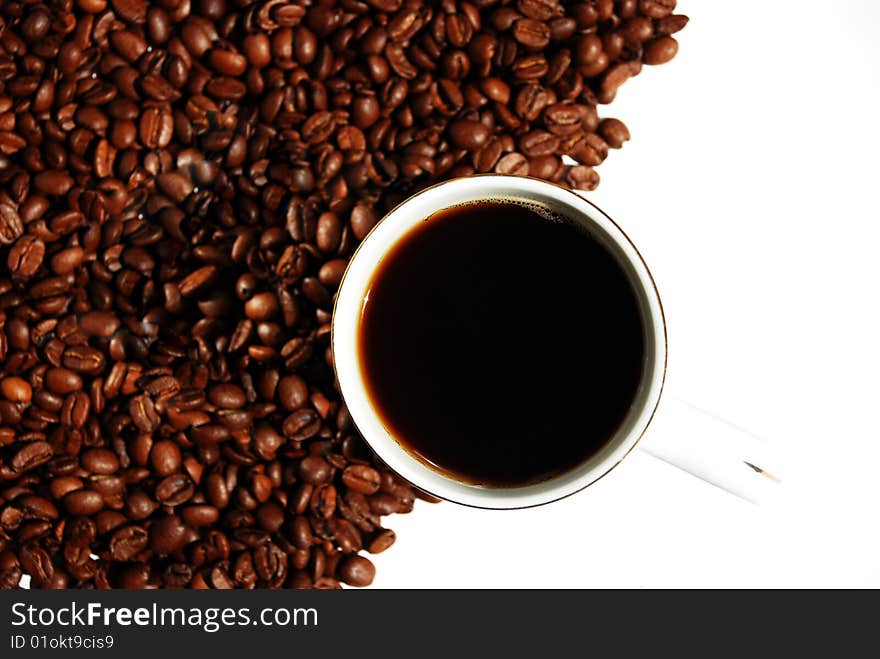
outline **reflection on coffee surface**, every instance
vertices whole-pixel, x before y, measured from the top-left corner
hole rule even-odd
[[[436,213],[403,237],[383,259],[372,279],[360,321],[359,357],[369,398],[389,432],[408,451],[440,471],[463,481],[493,487],[514,487],[539,482],[568,471],[595,455],[612,437],[630,409],[641,379],[645,350],[642,323],[635,292],[614,256],[578,225],[542,207],[511,201],[489,201],[455,207]]]

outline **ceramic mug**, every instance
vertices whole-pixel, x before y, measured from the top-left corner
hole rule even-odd
[[[358,430],[375,453],[391,469],[418,488],[437,497],[465,505],[493,509],[521,508],[548,503],[580,491],[603,477],[634,449],[651,424],[661,399],[667,364],[666,325],[660,298],[649,269],[635,246],[613,220],[579,194],[538,179],[516,176],[482,175],[441,182],[410,197],[387,214],[362,242],[349,263],[338,292],[333,315],[332,346],[335,369],[343,399]],[[601,449],[583,463],[549,480],[517,487],[489,487],[463,482],[422,462],[401,445],[386,428],[368,396],[362,364],[358,357],[358,337],[362,311],[374,274],[384,258],[408,232],[443,209],[457,205],[497,199],[540,203],[580,224],[585,231],[609,251],[629,278],[640,308],[645,349],[640,384],[627,416]],[[773,477],[758,458],[738,457],[757,450],[744,436],[718,442],[720,423],[704,416],[702,422],[709,424],[709,431],[682,427],[680,435],[674,429],[665,445],[652,441],[649,452],[745,498],[755,500]],[[683,415],[692,424],[700,415],[688,412]],[[693,440],[704,435],[706,441]]]

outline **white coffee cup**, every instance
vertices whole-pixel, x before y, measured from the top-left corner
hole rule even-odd
[[[334,364],[342,396],[356,427],[379,458],[400,476],[427,493],[446,500],[481,508],[508,509],[534,506],[558,500],[591,485],[614,468],[637,445],[650,424],[660,401],[667,364],[666,327],[660,297],[648,267],[631,241],[612,219],[577,193],[537,179],[515,176],[482,175],[446,181],[416,193],[387,214],[362,242],[349,263],[338,292],[333,317],[332,335]],[[583,463],[562,474],[542,482],[516,487],[489,487],[465,483],[422,462],[401,445],[383,423],[366,392],[366,380],[358,351],[361,314],[375,273],[386,254],[417,225],[450,206],[495,199],[527,201],[542,204],[578,223],[612,254],[629,278],[640,307],[645,348],[641,381],[629,411],[620,426],[599,451]],[[652,453],[726,489],[753,501],[770,479],[767,471],[748,459],[735,458],[716,447],[688,444],[680,461],[676,456],[681,447],[664,450],[652,445]]]

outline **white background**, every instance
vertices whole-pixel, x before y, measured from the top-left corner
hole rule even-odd
[[[869,0],[742,0],[735,2],[679,0],[679,12],[691,16],[676,59],[627,83],[604,113],[625,120],[634,139],[601,166],[602,185],[590,198],[627,230],[652,269],[664,301],[670,337],[668,392],[737,423],[773,443],[785,456],[784,485],[771,505],[751,505],[638,451],[603,480],[570,499],[536,509],[508,512],[481,511],[450,504],[418,504],[413,514],[386,520],[399,536],[396,545],[377,558],[376,587],[880,587],[880,437],[875,418],[880,407],[880,305],[878,265],[880,218],[877,208],[880,100],[880,3]]]

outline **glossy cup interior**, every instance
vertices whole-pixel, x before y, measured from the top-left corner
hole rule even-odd
[[[435,496],[465,505],[495,509],[512,509],[544,504],[567,496],[595,482],[622,460],[636,444],[649,424],[660,398],[666,368],[666,333],[660,299],[649,271],[637,250],[620,228],[605,214],[578,194],[540,180],[525,177],[486,175],[451,180],[431,187],[409,198],[386,215],[363,241],[350,262],[339,289],[333,316],[332,334],[334,363],[343,398],[358,429],[376,454],[393,470],[417,487]],[[365,379],[358,353],[360,319],[374,273],[392,247],[412,229],[439,211],[452,206],[495,199],[500,200],[525,200],[545,205],[579,223],[614,256],[629,278],[637,297],[642,318],[645,350],[642,378],[629,412],[615,433],[598,452],[585,462],[550,480],[519,487],[494,488],[464,483],[427,465],[407,451],[385,427],[366,393]]]

